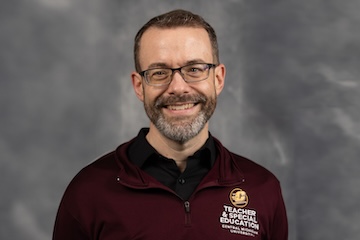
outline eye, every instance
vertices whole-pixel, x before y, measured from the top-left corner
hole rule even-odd
[[[168,69],[153,69],[149,71],[149,76],[151,80],[159,81],[169,78],[167,77],[171,74],[171,70],[170,69],[170,74]]]
[[[184,72],[188,75],[190,76],[194,76],[195,77],[203,74],[205,70],[205,66],[202,64],[193,64],[195,65],[190,65],[184,68]]]
[[[151,76],[160,76],[168,74],[166,73],[168,72],[162,69],[157,69],[159,70],[154,70],[151,72]]]
[[[189,72],[194,72],[195,73],[200,71],[204,71],[200,68],[196,67],[193,67],[189,69]]]

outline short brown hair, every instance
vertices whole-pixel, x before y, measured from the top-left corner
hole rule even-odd
[[[212,51],[215,65],[219,63],[219,55],[217,39],[216,34],[214,30],[210,24],[205,21],[202,17],[191,12],[184,10],[174,10],[155,17],[148,21],[138,32],[135,37],[134,52],[135,69],[139,72],[141,71],[140,63],[139,62],[139,58],[140,40],[144,32],[151,27],[164,28],[187,27],[197,27],[202,28],[206,30],[209,36],[212,47]]]

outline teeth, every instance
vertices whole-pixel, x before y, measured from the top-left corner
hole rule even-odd
[[[173,110],[183,110],[188,109],[194,106],[194,104],[190,103],[189,104],[177,105],[170,105],[169,104],[168,109]]]

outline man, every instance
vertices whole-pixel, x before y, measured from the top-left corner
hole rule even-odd
[[[141,28],[136,37],[134,50],[136,71],[131,74],[133,87],[137,96],[144,104],[145,110],[150,120],[150,127],[141,129],[138,136],[84,168],[72,181],[66,191],[61,202],[55,224],[53,240],[68,240],[97,239],[106,240],[139,239],[262,239],[283,240],[287,239],[287,218],[278,180],[267,170],[253,162],[228,151],[222,144],[209,133],[208,121],[215,109],[217,97],[223,89],[225,77],[225,66],[219,62],[218,47],[215,33],[212,27],[199,16],[183,10],[176,10],[153,18]]]

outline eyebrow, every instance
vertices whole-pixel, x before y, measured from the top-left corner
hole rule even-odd
[[[150,64],[147,69],[160,68],[172,68],[169,65],[163,62],[156,62],[151,64]],[[193,59],[185,62],[183,66],[199,63],[207,63],[204,60],[199,58],[200,59]]]
[[[167,64],[160,62],[155,62],[157,63],[153,63],[148,66],[148,69],[157,68],[167,68],[168,66]]]
[[[207,63],[202,59],[196,59],[188,61],[184,64],[187,65],[199,63]]]

